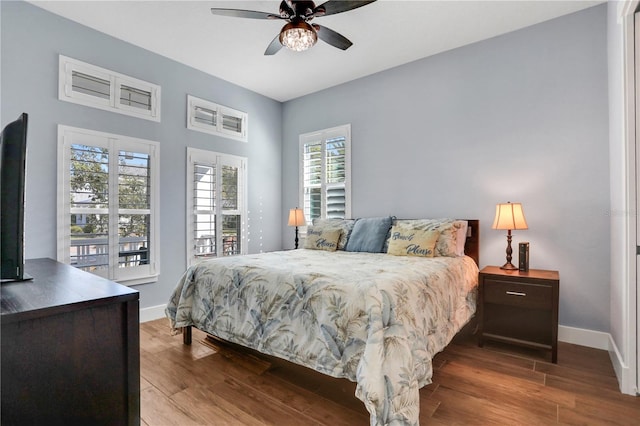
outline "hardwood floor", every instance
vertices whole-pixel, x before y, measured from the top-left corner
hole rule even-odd
[[[170,336],[167,320],[157,320],[141,324],[141,424],[150,426],[181,425],[368,425],[369,417],[362,403],[354,397],[355,384],[343,379],[335,379],[277,359],[261,355],[221,342],[208,342],[205,334],[193,329],[193,345],[183,346],[181,335]],[[564,343],[559,344],[558,365],[550,363],[548,354],[487,342],[484,348],[478,348],[470,326],[460,333],[446,349],[435,357],[433,383],[421,389],[420,425],[545,425],[556,424],[579,425],[640,425],[640,398],[621,394],[607,352]]]

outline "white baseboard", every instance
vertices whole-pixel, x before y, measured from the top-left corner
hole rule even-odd
[[[638,392],[635,381],[633,378],[633,372],[625,362],[610,333],[595,331],[564,326],[559,326],[558,331],[558,340],[565,342],[598,349],[605,350],[608,352],[619,384],[620,391],[625,394],[637,396]]]
[[[608,333],[596,331],[565,326],[558,326],[558,340],[564,342],[589,347],[609,351],[610,347],[611,335]]]
[[[166,317],[165,312],[166,304],[162,305],[159,305],[147,308],[140,309],[140,323],[154,320],[164,318]]]
[[[635,396],[640,394],[633,379],[633,373],[623,359],[610,333],[596,331],[565,326],[558,326],[558,340],[563,342],[604,350],[608,352],[618,381],[620,390],[622,393]]]
[[[625,394],[636,396],[640,395],[640,391],[636,386],[635,379],[633,378],[634,372],[627,363],[626,364],[612,336],[610,336],[610,341],[609,354],[619,385],[621,392]]]

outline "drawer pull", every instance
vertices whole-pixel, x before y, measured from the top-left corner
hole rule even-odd
[[[508,295],[519,296],[526,296],[526,293],[520,292],[510,291],[506,291],[507,296]]]

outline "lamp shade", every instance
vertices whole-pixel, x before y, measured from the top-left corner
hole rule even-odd
[[[514,203],[509,202],[505,203],[496,204],[496,209],[495,218],[491,229],[510,230],[521,230],[528,229],[528,227],[523,211],[521,203]]]
[[[299,208],[290,209],[290,210],[288,222],[288,226],[305,226],[306,223],[303,210]]]

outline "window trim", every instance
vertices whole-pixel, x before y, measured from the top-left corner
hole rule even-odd
[[[70,203],[70,176],[69,171],[71,159],[71,145],[75,143],[75,138],[80,135],[84,138],[89,138],[93,140],[91,146],[107,147],[116,151],[123,150],[149,152],[151,165],[149,178],[151,187],[149,208],[150,212],[149,253],[149,263],[145,265],[139,265],[134,268],[118,268],[118,239],[110,240],[109,263],[106,274],[95,274],[128,286],[154,282],[158,281],[160,270],[160,246],[159,169],[160,163],[159,150],[160,144],[154,141],[62,125],[58,125],[58,139],[57,200],[57,260],[63,263],[70,264],[70,227],[69,220],[71,212]],[[109,235],[118,235],[118,221],[109,220]],[[117,172],[110,173],[109,188],[118,187]],[[108,210],[110,217],[119,213],[117,203],[110,203]],[[117,155],[113,161],[117,162]],[[115,197],[109,197],[113,201]]]
[[[59,76],[58,99],[64,101],[135,117],[157,122],[161,121],[160,109],[161,105],[161,87],[155,84],[74,59],[63,55],[59,55]],[[72,90],[72,79],[74,71],[105,80],[110,82],[110,88],[109,99],[89,95]],[[122,86],[127,86],[150,93],[151,109],[146,110],[119,103]]]
[[[194,167],[196,163],[216,165],[216,170],[218,170],[218,165],[233,164],[238,165],[241,175],[242,184],[240,189],[239,202],[241,205],[238,210],[241,217],[240,254],[248,254],[248,179],[248,158],[219,152],[187,147],[186,188],[187,199],[186,206],[186,263],[188,267],[198,263],[203,260],[199,260],[192,255],[195,242],[193,237],[194,231],[194,224],[192,218],[194,206],[193,197],[194,188],[193,183]],[[216,252],[222,245],[222,235],[216,231]],[[222,226],[222,215],[218,213],[216,221],[216,228]],[[222,211],[220,204],[217,204],[218,208]]]
[[[247,113],[190,95],[187,95],[187,128],[196,131],[238,140],[244,142],[248,142],[248,115]],[[197,107],[213,111],[217,114],[216,127],[200,123],[195,120],[195,111]],[[236,132],[223,128],[223,115],[241,119],[241,132]]]
[[[327,185],[326,178],[326,165],[324,161],[326,152],[325,148],[327,139],[340,136],[345,137],[345,218],[351,218],[351,124],[346,124],[322,130],[301,134],[299,136],[299,152],[298,156],[299,176],[299,206],[304,209],[305,202],[304,195],[304,145],[318,140],[323,144],[322,155],[322,178],[321,189],[323,206],[320,218],[326,218],[326,189]],[[301,228],[302,235],[306,235],[306,226]],[[307,217],[307,226],[310,224]]]

